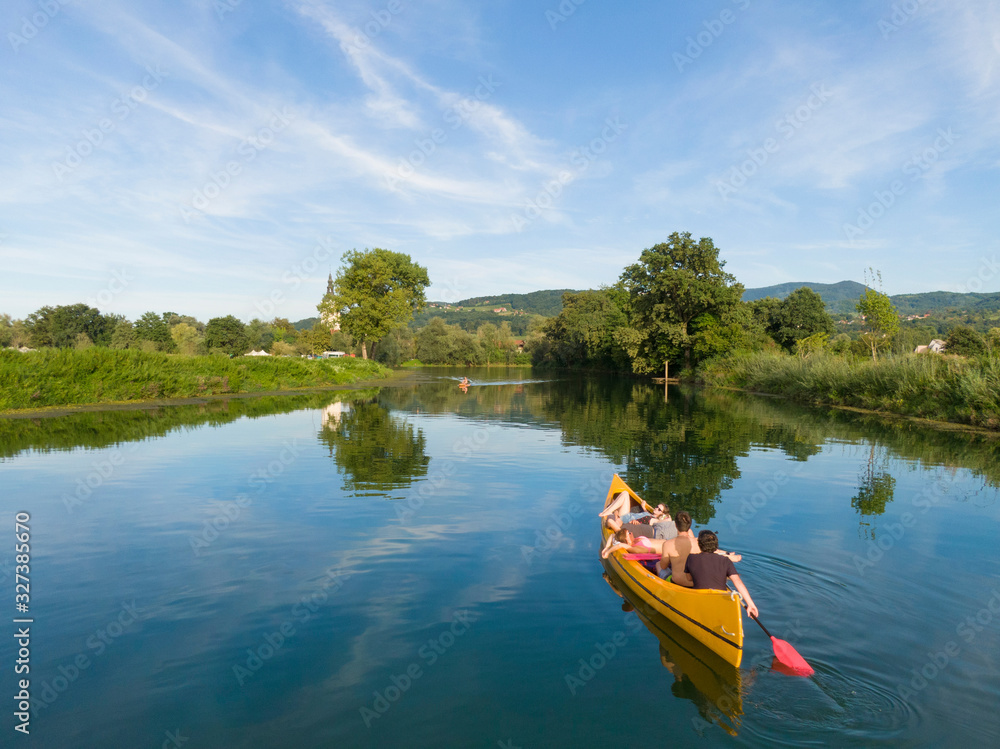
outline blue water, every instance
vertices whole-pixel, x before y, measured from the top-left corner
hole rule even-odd
[[[585,746],[669,743],[679,746],[985,746],[1000,741],[1000,562],[997,555],[999,469],[994,440],[793,407],[767,399],[651,387],[643,383],[492,369],[468,373],[474,383],[465,394],[454,385],[459,372],[426,369],[412,383],[374,392],[328,393],[297,401],[238,402],[171,410],[3,422],[0,521],[10,536],[0,546],[6,623],[0,634],[0,688],[15,695],[14,513],[31,514],[30,745],[40,747],[184,747]],[[817,669],[807,680],[771,671],[769,640],[747,620],[744,663],[732,672],[631,609],[601,575],[598,514],[614,471],[646,497],[693,513],[698,525],[717,530],[723,545],[745,555],[738,568],[772,634],[787,640]],[[18,741],[10,699],[0,727],[4,746]]]

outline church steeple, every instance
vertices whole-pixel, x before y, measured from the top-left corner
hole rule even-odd
[[[334,291],[334,284],[332,276],[332,271],[328,277],[327,293],[331,295]]]

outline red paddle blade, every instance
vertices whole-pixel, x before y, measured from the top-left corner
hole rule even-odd
[[[787,642],[772,636],[771,639],[775,656],[775,660],[782,667],[774,669],[783,673],[800,676],[811,676],[815,671],[796,650]],[[772,663],[772,668],[776,667]]]

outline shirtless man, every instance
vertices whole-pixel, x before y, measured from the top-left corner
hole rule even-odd
[[[696,538],[691,530],[691,516],[685,511],[680,511],[674,520],[677,530],[677,534],[675,538],[664,541],[661,550],[661,560],[656,564],[657,573],[663,576],[668,569],[684,571],[689,554],[701,552]],[[727,557],[733,562],[738,562],[742,559],[741,555],[718,550],[714,552]]]

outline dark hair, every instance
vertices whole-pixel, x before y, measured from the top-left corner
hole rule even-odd
[[[703,553],[713,553],[719,548],[718,543],[718,539],[715,533],[710,530],[701,530],[698,535],[698,545]]]
[[[622,543],[627,543],[626,536],[627,533],[631,533],[630,529],[623,527],[615,533],[616,540]]]
[[[679,511],[674,520],[678,532],[684,532],[690,529],[692,522],[691,518],[688,512],[684,511]]]

